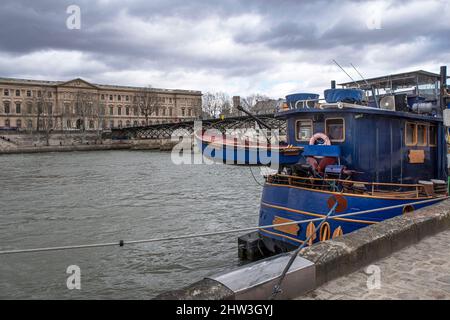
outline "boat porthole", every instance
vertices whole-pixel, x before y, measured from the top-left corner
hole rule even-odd
[[[343,231],[341,226],[338,226],[334,231],[332,237],[333,239],[339,237],[343,235]]]
[[[402,213],[405,214],[409,213],[414,211],[414,207],[411,205],[407,205],[403,207]]]
[[[320,237],[320,241],[325,241],[329,240],[331,235],[331,231],[330,226],[328,222],[325,222],[320,228],[320,233],[319,231]]]

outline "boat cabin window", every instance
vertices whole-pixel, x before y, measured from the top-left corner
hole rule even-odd
[[[405,133],[405,142],[406,146],[415,146],[417,143],[417,125],[414,123],[407,122],[406,124]]]
[[[429,130],[429,145],[432,146],[437,146],[437,127],[434,125],[430,125]]]
[[[325,122],[325,134],[329,137],[332,142],[343,142],[345,139],[345,126],[344,119],[340,118],[335,118],[333,119],[326,119]]]
[[[296,123],[296,140],[299,141],[309,141],[313,134],[313,125],[312,120],[298,120]]]
[[[418,124],[417,127],[417,145],[420,146],[426,146],[427,144],[428,133],[427,132],[427,125],[425,124]]]

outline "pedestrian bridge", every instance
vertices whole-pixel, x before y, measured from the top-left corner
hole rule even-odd
[[[256,123],[255,119],[249,116],[243,116],[239,117],[232,117],[221,119],[212,119],[159,124],[137,127],[115,128],[111,130],[111,138],[116,140],[123,139],[170,139],[174,133],[179,136],[186,135],[191,135],[194,131],[194,124],[197,128],[201,125],[204,130],[216,129],[222,132],[232,129],[239,129],[258,128],[258,124]],[[272,114],[267,114],[265,115],[257,115],[258,118],[273,130],[279,130],[280,135],[286,135],[286,120],[277,118]]]

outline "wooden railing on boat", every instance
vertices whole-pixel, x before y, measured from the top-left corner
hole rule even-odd
[[[432,190],[430,191],[424,184],[409,184],[387,183],[356,181],[340,179],[318,178],[276,174],[274,175],[267,176],[267,182],[273,184],[279,184],[311,189],[352,194],[366,195],[370,196],[388,198],[410,198],[415,199],[426,198],[430,198],[438,196],[445,196],[448,194],[438,193],[438,194]]]

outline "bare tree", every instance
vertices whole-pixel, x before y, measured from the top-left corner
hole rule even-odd
[[[221,114],[225,115],[229,115],[232,111],[231,106],[231,100],[229,95],[223,92],[208,92],[203,95],[202,100],[202,110],[205,116],[208,117],[216,118]]]
[[[57,126],[57,119],[54,115],[53,95],[54,93],[47,87],[41,87],[38,91],[37,96],[33,99],[36,110],[37,118],[37,131],[44,134],[46,141],[46,145],[49,146],[49,142],[51,133]]]
[[[146,125],[149,125],[149,119],[152,114],[157,114],[162,104],[160,100],[156,91],[150,86],[143,88],[136,93],[134,99],[135,106],[137,106],[139,113],[145,117],[145,121]]]
[[[255,93],[253,94],[246,96],[248,97],[241,98],[241,103],[243,108],[249,111],[253,111],[252,110],[258,102],[267,100],[270,99],[266,96],[261,94]]]
[[[100,112],[99,106],[100,106],[99,100],[99,96],[97,93],[86,91],[78,90],[75,95],[75,114],[78,119],[77,120],[76,127],[82,131],[86,131],[86,123],[100,118],[99,112]],[[104,111],[103,114],[104,117]],[[90,125],[87,126],[90,127]]]

